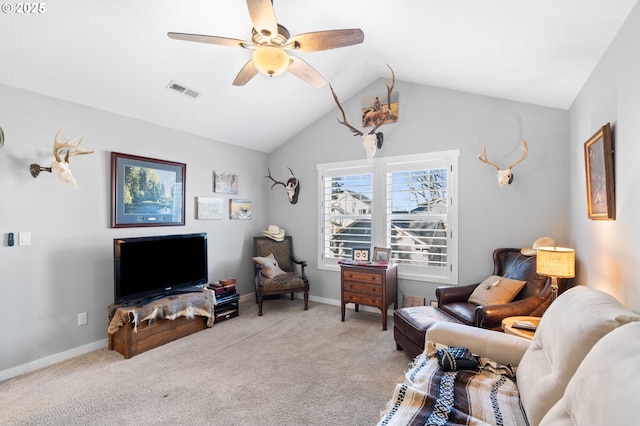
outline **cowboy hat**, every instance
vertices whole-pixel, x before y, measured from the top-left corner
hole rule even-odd
[[[550,237],[541,237],[534,241],[531,247],[525,247],[521,249],[521,254],[528,256],[535,256],[537,253],[537,247],[555,247],[556,245],[555,240]]]
[[[263,232],[264,235],[276,241],[283,241],[284,239],[285,234],[285,230],[275,225],[269,225],[268,229],[264,231]]]

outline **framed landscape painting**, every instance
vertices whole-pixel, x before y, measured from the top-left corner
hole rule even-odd
[[[596,220],[615,220],[615,194],[613,149],[610,125],[608,122],[594,134],[584,145],[587,196],[588,218]]]
[[[185,192],[186,168],[185,164],[113,152],[111,156],[112,192],[111,196],[112,212],[112,228],[185,225]]]

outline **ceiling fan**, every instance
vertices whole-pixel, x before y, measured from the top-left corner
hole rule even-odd
[[[315,87],[322,87],[327,81],[312,67],[300,58],[288,55],[287,51],[294,51],[309,52],[326,50],[363,43],[364,35],[361,29],[350,29],[330,30],[307,33],[291,36],[288,30],[283,26],[277,23],[275,14],[271,0],[247,0],[250,17],[253,25],[251,42],[237,39],[215,36],[171,32],[167,34],[170,38],[226,46],[235,46],[253,50],[252,59],[245,64],[235,78],[232,85],[239,86],[245,85],[259,72],[269,76],[276,76],[286,71]]]

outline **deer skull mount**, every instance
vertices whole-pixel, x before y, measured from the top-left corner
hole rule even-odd
[[[338,99],[333,87],[329,85],[335,101],[342,114],[343,120],[337,119],[339,123],[347,127],[353,134],[353,136],[361,136],[363,140],[363,145],[367,156],[367,160],[371,161],[377,150],[381,148],[383,144],[383,136],[382,132],[375,132],[388,118],[396,118],[391,112],[391,94],[395,84],[395,74],[392,68],[387,63],[392,75],[392,82],[390,86],[385,80],[387,91],[387,97],[388,103],[386,105],[381,105],[380,109],[368,112],[366,117],[363,117],[363,122],[370,122],[374,125],[373,129],[366,134],[348,123],[345,112]]]
[[[268,176],[264,176],[270,179],[274,182],[271,187],[272,190],[276,185],[282,185],[285,189],[287,193],[290,204],[296,204],[298,200],[298,197],[300,189],[300,184],[298,180],[294,175],[291,169],[288,168],[291,173],[286,183],[282,182],[276,181],[271,175],[270,169],[268,169]]]
[[[505,169],[502,169],[494,163],[489,161],[486,154],[486,142],[483,150],[478,156],[480,161],[496,168],[497,172],[497,177],[500,188],[507,184],[511,184],[513,180],[513,176],[512,169],[517,165],[523,161],[528,155],[528,145],[527,141],[523,137],[523,145],[521,148],[523,152],[521,158],[514,163],[510,165]]]
[[[59,138],[64,129],[65,128],[59,130],[54,139],[53,153],[55,159],[50,165],[50,167],[43,167],[37,164],[31,164],[30,169],[31,175],[35,178],[43,171],[51,172],[55,170],[59,178],[64,181],[72,184],[75,189],[77,189],[78,185],[69,168],[69,161],[70,157],[75,155],[90,154],[94,152],[94,151],[85,150],[79,146],[83,142],[81,137],[75,146],[73,143],[77,138],[62,143]]]

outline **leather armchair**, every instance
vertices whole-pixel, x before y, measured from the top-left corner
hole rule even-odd
[[[519,248],[500,248],[493,251],[494,270],[491,274],[528,282],[510,303],[498,305],[491,305],[479,306],[468,302],[469,297],[480,283],[460,286],[444,286],[436,289],[437,307],[465,324],[488,329],[501,330],[502,319],[512,316],[541,316],[547,308],[551,302],[551,278],[539,275],[536,271],[536,257],[522,255]],[[559,293],[567,287],[567,279],[558,279]]]

